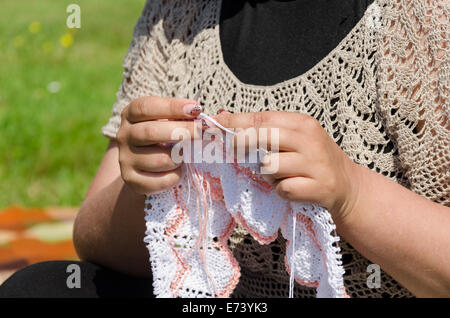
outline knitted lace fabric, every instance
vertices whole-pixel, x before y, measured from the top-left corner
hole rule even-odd
[[[164,1],[148,0],[135,28],[134,36],[124,63],[124,75],[110,121],[102,130],[104,135],[114,138],[120,126],[120,113],[135,98],[148,95],[172,97],[192,97],[203,86],[199,100],[207,114],[215,114],[221,107],[236,113],[269,110],[275,110],[307,113],[319,121],[330,136],[352,160],[397,182],[432,201],[450,206],[449,127],[449,96],[450,74],[449,49],[449,9],[447,0],[375,0],[349,34],[325,57],[307,72],[289,80],[270,86],[257,86],[240,82],[225,64],[221,51],[219,34],[220,0],[178,0]],[[241,277],[232,297],[287,297],[289,280],[283,261],[286,253],[285,240],[281,234],[270,245],[261,245],[238,225],[227,242],[241,268]],[[368,260],[355,250],[343,239],[339,243],[343,255],[345,288],[350,297],[413,296],[388,275],[382,272],[381,288],[371,289],[366,286]],[[315,296],[315,289],[295,284],[295,297]]]
[[[229,249],[227,241],[235,226],[239,224],[247,230],[255,240],[261,244],[267,244],[275,240],[280,229],[283,236],[288,240],[285,261],[286,267],[289,272],[293,269],[292,278],[304,286],[317,287],[317,297],[346,297],[343,281],[343,271],[339,247],[334,245],[340,238],[332,234],[336,228],[329,212],[319,206],[285,201],[276,196],[271,185],[263,180],[259,172],[259,161],[250,162],[249,157],[243,162],[227,162],[225,156],[211,163],[192,163],[192,160],[185,160],[183,175],[179,184],[164,192],[147,196],[145,209],[146,215],[146,236],[144,240],[149,250],[152,267],[154,294],[159,297],[229,297],[238,283],[240,275],[239,265]],[[204,142],[204,147],[196,153],[214,149],[225,154],[225,145],[221,140]],[[292,291],[293,280],[289,286]],[[184,159],[193,159],[186,155]]]

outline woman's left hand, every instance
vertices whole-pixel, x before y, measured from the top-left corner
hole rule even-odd
[[[275,128],[279,129],[278,153],[270,153],[263,158],[261,165],[269,167],[277,166],[278,170],[264,175],[265,180],[272,184],[277,194],[283,199],[317,204],[326,208],[332,215],[335,222],[341,221],[349,215],[358,197],[358,192],[362,171],[362,167],[352,161],[329,136],[317,120],[310,116],[303,114],[278,111],[266,111],[260,112],[233,114],[226,112],[222,112],[214,117],[219,123],[228,128],[241,129],[257,129],[258,145],[270,145],[276,141],[268,139],[262,141],[259,132],[261,128]],[[235,142],[236,147],[243,147],[239,143]],[[235,138],[240,134],[249,133],[244,131],[237,134]],[[266,135],[270,137],[271,133],[269,129]],[[243,146],[248,148],[248,144]]]

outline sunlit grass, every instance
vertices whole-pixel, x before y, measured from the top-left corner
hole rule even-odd
[[[95,172],[108,140],[100,134],[100,128],[107,122],[121,79],[123,57],[129,46],[133,27],[144,4],[143,0],[56,1],[52,0],[2,0],[0,14],[0,208],[14,203],[29,206],[62,205],[79,205]],[[67,5],[75,2],[81,6],[81,29],[68,29],[65,24],[67,16],[66,9]]]

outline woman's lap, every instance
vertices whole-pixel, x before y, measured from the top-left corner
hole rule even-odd
[[[68,261],[49,261],[35,264],[25,267],[14,274],[3,283],[0,287],[0,298],[4,298],[17,297],[21,298],[26,297],[34,298],[39,297],[77,298],[132,297],[153,297],[152,284],[152,278],[135,277],[123,274],[96,264],[86,262]]]

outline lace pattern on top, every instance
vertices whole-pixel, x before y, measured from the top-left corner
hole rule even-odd
[[[375,0],[369,7],[361,20],[334,50],[307,72],[295,78],[270,86],[258,86],[241,83],[226,66],[221,55],[219,33],[220,1],[198,0],[148,0],[135,28],[132,42],[124,63],[124,75],[110,121],[102,130],[104,135],[113,138],[120,126],[120,113],[135,98],[147,95],[174,97],[193,96],[204,84],[199,101],[209,115],[222,108],[237,112],[272,110],[303,112],[315,117],[352,160],[393,180],[429,199],[450,207],[450,127],[448,102],[450,78],[449,45],[449,8],[446,0]],[[287,297],[289,279],[284,269],[285,244],[281,237],[269,245],[261,246],[242,230],[235,230],[229,240],[229,244],[244,273],[233,296]],[[412,296],[409,292],[383,272],[380,289],[368,289],[366,283],[368,261],[344,241],[340,241],[344,261],[346,290],[351,297]],[[314,292],[306,287],[296,286],[295,297],[311,296]]]

